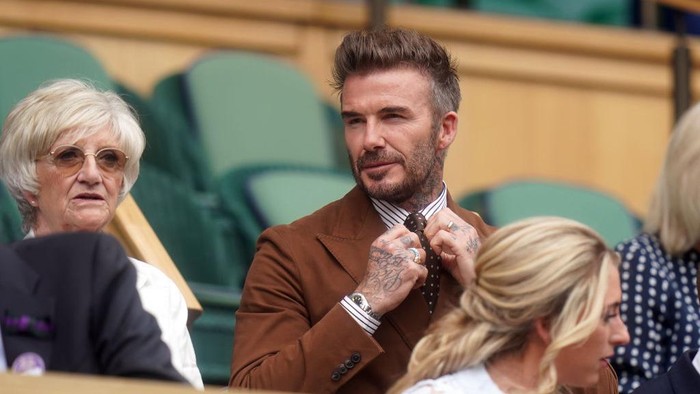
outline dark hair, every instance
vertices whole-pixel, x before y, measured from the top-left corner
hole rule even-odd
[[[397,28],[384,28],[377,30],[365,30],[352,32],[346,35],[336,51],[334,65],[332,87],[341,94],[347,77],[353,74],[365,74],[377,70],[384,70],[400,67],[407,67],[414,68],[429,77],[432,90],[433,110],[437,118],[450,111],[457,111],[461,98],[458,77],[454,61],[444,47],[428,36],[412,30]]]

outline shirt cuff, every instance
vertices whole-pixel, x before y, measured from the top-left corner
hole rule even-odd
[[[379,326],[381,322],[368,314],[364,311],[347,296],[345,296],[340,302],[340,304],[361,327],[371,336],[372,336]]]

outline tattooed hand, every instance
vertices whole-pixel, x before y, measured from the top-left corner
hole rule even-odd
[[[475,278],[474,263],[478,250],[481,245],[480,239],[476,230],[448,208],[445,208],[429,219],[424,233],[430,241],[431,248],[441,256],[442,264],[447,271],[464,287],[468,286]]]
[[[364,294],[374,313],[382,315],[396,308],[407,296],[411,289],[419,287],[424,283],[427,276],[427,270],[424,265],[425,259],[425,253],[422,249],[417,235],[411,232],[404,225],[397,225],[383,234],[374,241],[370,248],[367,270],[363,279],[355,291]],[[419,253],[419,263],[414,262],[415,254],[408,248],[416,248]]]

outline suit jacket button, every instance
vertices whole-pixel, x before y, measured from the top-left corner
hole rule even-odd
[[[352,362],[356,364],[360,362],[361,361],[361,357],[360,353],[356,352],[352,354],[350,359]]]
[[[331,380],[336,382],[340,380],[341,379],[341,375],[338,371],[334,371],[331,376]]]
[[[346,366],[343,364],[339,364],[337,371],[338,371],[342,374],[346,374],[348,370]]]
[[[355,365],[356,364],[349,359],[348,359],[344,362],[344,366],[349,369],[352,369]]]

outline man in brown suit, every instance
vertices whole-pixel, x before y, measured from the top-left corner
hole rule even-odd
[[[473,279],[473,260],[481,240],[493,231],[477,214],[460,208],[451,198],[442,177],[447,149],[456,137],[460,94],[455,66],[444,48],[425,35],[399,29],[348,33],[336,53],[333,82],[340,94],[347,150],[357,186],[341,199],[289,225],[273,227],[263,233],[258,242],[258,250],[248,274],[237,319],[230,386],[273,390],[316,392],[383,393],[404,373],[413,348],[429,325],[456,304],[459,294]],[[420,222],[418,229],[406,228]]]

